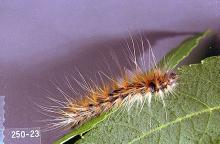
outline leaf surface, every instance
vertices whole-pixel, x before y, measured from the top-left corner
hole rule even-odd
[[[77,143],[94,143],[98,144],[105,143],[131,143],[144,144],[149,143],[153,144],[160,143],[164,144],[173,143],[187,144],[202,143],[220,143],[220,66],[220,57],[211,57],[202,61],[202,64],[196,64],[179,68],[177,72],[181,77],[175,90],[173,95],[167,95],[165,99],[166,107],[163,107],[162,101],[153,99],[151,110],[146,104],[139,114],[140,107],[133,107],[128,113],[127,111],[121,112],[117,112],[111,115],[109,119],[99,124],[93,129],[84,135],[84,138],[79,140]]]
[[[165,64],[169,69],[173,69],[174,68],[184,59],[191,53],[193,49],[197,47],[203,39],[207,37],[213,33],[211,30],[207,30],[207,31],[198,34],[192,37],[187,39],[184,41],[179,45],[175,48],[170,51],[165,57],[165,58],[158,63],[159,66],[164,67]]]

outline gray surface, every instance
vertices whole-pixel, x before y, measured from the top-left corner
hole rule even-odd
[[[4,101],[5,96],[0,96],[0,143],[3,143],[3,134],[4,124],[3,126],[4,120],[4,113],[5,113],[4,109],[5,103],[5,99]]]
[[[128,37],[128,30],[131,34],[136,33],[141,33],[147,36],[156,50],[156,56],[159,58],[185,38],[184,32],[189,32],[202,31],[208,28],[218,31],[220,27],[220,0],[214,0],[210,1],[202,0],[187,1],[177,0],[160,1],[148,0],[133,1],[123,0],[120,1],[116,0],[107,1],[97,0],[89,1],[91,0],[40,0],[36,1],[30,0],[0,0],[0,69],[1,85],[0,95],[6,95],[6,121],[5,125],[7,128],[32,127],[40,126],[36,121],[43,118],[33,107],[32,101],[42,101],[46,96],[44,89],[51,90],[55,97],[57,94],[49,80],[56,81],[63,86],[62,81],[65,75],[74,73],[74,67],[77,66],[80,70],[93,78],[92,74],[97,70],[97,66],[102,63],[98,52],[105,56],[109,55],[108,51],[115,51],[120,54],[120,50]],[[43,134],[42,139],[43,144],[49,143],[59,135],[56,132]]]

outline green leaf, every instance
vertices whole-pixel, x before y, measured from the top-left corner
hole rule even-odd
[[[129,112],[127,111],[122,112],[118,111],[114,113],[106,120],[95,127],[84,135],[84,138],[80,139],[77,143],[82,143],[89,144],[93,143],[97,144],[108,143],[108,144],[115,143],[128,143],[132,144],[134,143],[141,144],[152,143],[150,144],[159,143],[179,143],[183,144],[206,143],[220,143],[220,66],[220,57],[211,57],[203,60],[201,64],[196,64],[179,68],[177,72],[180,77],[177,88],[174,90],[175,94],[166,96],[165,100],[166,106],[165,108],[160,100],[153,100],[151,110],[146,104],[139,114],[140,107],[133,107]]]
[[[81,135],[88,131],[94,127],[99,123],[106,119],[110,114],[114,112],[115,111],[111,111],[107,113],[105,113],[103,114],[98,117],[97,117],[93,119],[92,119],[83,125],[79,128],[75,130],[74,130],[69,133],[65,135],[61,138],[54,142],[54,144],[62,144],[68,141],[72,138],[78,135],[83,136]]]
[[[188,56],[193,49],[194,48],[201,42],[201,40],[210,34],[210,33],[209,29],[208,31],[199,34],[193,37],[186,40],[179,46],[171,51],[165,58],[166,61],[163,61],[159,62],[159,65],[170,63],[170,65],[168,65],[172,68],[174,67],[187,56]],[[98,117],[91,120],[83,125],[77,129],[72,131],[61,138],[55,142],[54,143],[54,144],[58,144],[63,143],[73,138],[78,135],[82,135],[92,129],[99,123],[105,120],[108,116],[112,114],[115,110],[114,109],[113,111],[106,113]]]
[[[190,54],[192,50],[198,46],[203,39],[212,34],[212,31],[210,30],[208,30],[203,33],[200,33],[195,36],[192,37],[187,39],[180,44],[177,48],[172,49],[165,57],[162,61],[160,61],[158,65],[162,67],[165,65],[170,69],[172,69],[176,67],[182,60]]]

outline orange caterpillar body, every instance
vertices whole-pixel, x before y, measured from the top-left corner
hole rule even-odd
[[[79,75],[82,77],[84,84],[81,83],[75,79],[75,80],[87,93],[83,98],[77,101],[68,96],[59,88],[58,89],[63,95],[66,101],[60,101],[50,98],[54,102],[60,106],[39,106],[44,112],[56,114],[56,116],[45,114],[50,117],[50,119],[44,120],[47,124],[47,130],[51,130],[59,128],[75,128],[81,125],[90,119],[95,117],[115,107],[126,106],[129,110],[133,105],[135,103],[143,105],[147,100],[150,109],[151,104],[151,100],[153,96],[158,97],[162,100],[164,107],[165,105],[163,97],[168,93],[172,93],[173,89],[176,85],[177,75],[173,72],[167,68],[157,68],[154,55],[150,44],[148,40],[147,41],[149,48],[149,58],[148,56],[149,64],[149,69],[151,66],[151,57],[153,61],[154,68],[149,71],[142,70],[141,66],[137,64],[136,52],[134,48],[135,47],[134,42],[132,37],[131,37],[133,49],[128,46],[129,54],[131,55],[129,61],[134,64],[136,70],[129,75],[125,72],[126,71],[122,72],[122,79],[120,82],[111,78],[106,75],[113,83],[99,87],[92,83],[96,86],[93,88],[87,83],[81,74]],[[142,56],[141,58],[143,66],[145,66],[144,49],[144,43],[142,37],[141,39]]]
[[[102,89],[98,88],[90,91],[90,95],[86,96],[80,101],[69,101],[66,108],[59,111],[60,117],[60,122],[56,121],[55,125],[60,125],[73,128],[77,127],[84,123],[90,119],[99,115],[102,113],[107,111],[114,107],[119,107],[117,106],[125,105],[132,106],[136,102],[143,103],[147,99],[149,106],[150,106],[152,96],[159,96],[163,100],[164,94],[171,91],[175,85],[177,77],[174,72],[163,71],[159,69],[154,69],[150,71],[145,73],[139,73],[141,72],[135,74],[129,78],[126,77],[121,83],[114,83],[113,86],[106,86]]]

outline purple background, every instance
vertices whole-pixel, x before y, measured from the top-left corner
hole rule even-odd
[[[204,0],[185,1],[179,0],[169,0],[165,1],[145,0],[134,1],[128,0],[113,0],[109,1],[97,0],[36,0],[0,0],[0,95],[6,95],[6,121],[5,128],[36,127],[40,125],[35,121],[43,118],[37,111],[33,105],[32,101],[42,101],[47,96],[44,89],[52,91],[54,97],[58,96],[50,81],[57,81],[62,87],[65,75],[74,74],[74,67],[78,67],[82,73],[86,73],[90,77],[94,78],[93,74],[97,71],[97,65],[100,65],[101,61],[99,53],[107,57],[109,51],[113,50],[120,55],[120,48],[125,47],[125,40],[129,38],[128,34],[140,33],[148,37],[156,52],[156,56],[158,59],[164,55],[172,48],[185,38],[187,33],[202,31],[210,27],[217,32],[220,28],[220,0],[214,0],[210,1]],[[42,143],[49,143],[54,139],[58,137],[58,133],[47,133],[42,135]]]

